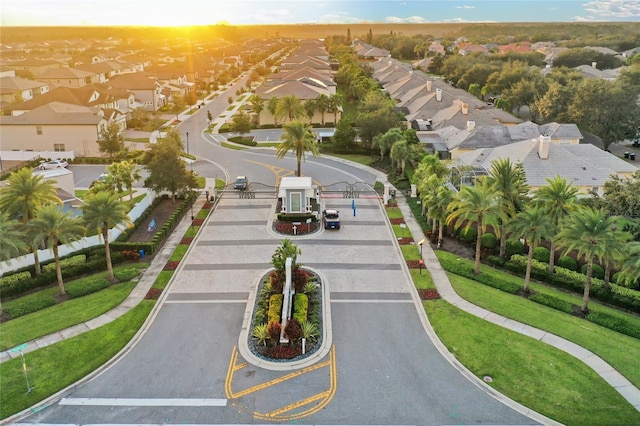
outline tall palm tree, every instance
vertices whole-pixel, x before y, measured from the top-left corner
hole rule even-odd
[[[2,243],[0,243],[0,261],[5,261],[22,254],[29,248],[24,241],[25,237],[23,232],[19,230],[20,223],[14,219],[10,219],[9,215],[4,212],[0,212],[0,238],[2,239]]]
[[[88,229],[95,229],[101,234],[105,247],[105,254],[107,263],[108,277],[113,283],[115,280],[112,264],[109,243],[109,230],[115,227],[128,225],[131,221],[127,215],[127,207],[120,202],[115,194],[111,194],[107,192],[101,192],[87,196],[83,208],[83,218]]]
[[[454,196],[454,192],[445,185],[445,180],[433,174],[428,180],[428,191],[423,193],[422,202],[426,207],[427,214],[433,220],[432,230],[435,234],[436,227],[438,231],[438,237],[437,242],[439,248],[442,244],[444,233],[444,227],[447,216],[449,205],[453,200]]]
[[[315,102],[317,109],[321,114],[321,121],[323,127],[325,123],[324,115],[325,113],[329,108],[329,98],[326,94],[322,94],[317,97],[316,96]]]
[[[620,278],[628,283],[637,282],[640,277],[640,241],[632,241],[627,243],[624,250],[627,254],[627,258],[624,262],[621,271]]]
[[[584,257],[587,262],[587,271],[581,311],[587,313],[594,261],[603,262],[608,252],[621,251],[625,241],[625,234],[617,229],[615,217],[607,217],[605,210],[582,207],[573,212],[562,221],[560,231],[555,237],[556,243],[568,253],[575,250],[578,259]]]
[[[313,156],[319,156],[319,150],[316,141],[309,125],[298,121],[293,121],[282,126],[284,132],[281,136],[282,142],[276,147],[276,157],[283,158],[290,150],[295,151],[297,162],[297,176],[301,176],[301,161],[304,159],[305,151],[310,151]]]
[[[115,185],[119,193],[122,193],[124,187],[129,193],[129,199],[130,207],[133,208],[133,184],[137,181],[141,179],[141,177],[136,164],[127,160],[111,164],[107,169],[108,176]]]
[[[402,176],[404,176],[406,160],[409,158],[410,151],[406,140],[401,140],[394,143],[391,147],[390,153],[390,157],[392,160],[397,162],[397,167],[400,171]]]
[[[306,114],[304,107],[301,100],[294,95],[287,95],[282,97],[278,100],[276,109],[275,114],[278,119],[288,119],[289,122],[303,118]]]
[[[334,117],[334,126],[337,126],[337,115],[341,106],[344,101],[344,97],[341,93],[337,93],[330,96],[329,95],[328,110],[333,111]]]
[[[567,182],[566,178],[561,178],[559,175],[552,179],[548,178],[547,181],[548,185],[542,187],[537,190],[534,197],[535,201],[541,204],[552,220],[554,226],[557,230],[561,221],[571,213],[577,206],[576,202],[577,198],[578,189],[572,186],[572,184]],[[555,240],[551,239],[550,246],[549,273],[554,273],[556,244]]]
[[[500,236],[499,253],[500,257],[505,257],[507,234],[505,231],[506,224],[521,210],[529,191],[524,170],[521,163],[513,164],[509,158],[495,160],[491,165],[491,169],[489,173],[489,178],[500,198]]]
[[[267,108],[269,112],[270,112],[274,119],[274,126],[278,126],[278,118],[276,114],[279,101],[279,97],[273,97],[271,98],[270,98],[267,104]]]
[[[34,238],[45,243],[48,249],[52,250],[55,261],[57,280],[59,288],[59,293],[62,295],[66,294],[61,269],[58,243],[67,244],[72,243],[82,237],[85,230],[81,223],[80,219],[73,218],[70,212],[64,213],[59,206],[49,204],[38,208],[35,218],[29,224],[29,228],[32,230]]]
[[[386,152],[398,141],[405,140],[405,136],[403,132],[400,128],[392,128],[383,134],[375,135],[372,141],[372,147],[380,149],[380,156],[383,160]]]
[[[475,186],[463,186],[460,191],[455,195],[453,200],[449,205],[449,212],[447,218],[447,224],[450,225],[458,221],[462,224],[466,221],[465,229],[470,228],[475,222],[477,233],[476,249],[475,258],[475,267],[474,272],[477,276],[480,272],[481,237],[486,229],[487,225],[495,223],[498,212],[498,198],[493,187],[490,183],[488,179],[481,179],[476,182]]]
[[[264,104],[265,100],[258,95],[257,94],[253,94],[248,98],[248,102],[249,102],[252,108],[252,111],[256,114],[257,120],[256,120],[258,127],[260,124],[260,115],[261,113],[264,109]]]
[[[546,212],[541,206],[535,206],[517,213],[506,226],[507,231],[524,239],[528,247],[528,257],[524,285],[524,291],[529,293],[529,286],[533,257],[534,250],[540,243],[544,239],[550,238],[553,234],[554,225],[551,219]]]
[[[313,115],[314,117],[315,113],[318,109],[318,107],[315,99],[310,99],[306,100],[303,106],[305,111],[306,116],[309,118],[309,124],[312,125]]]
[[[55,187],[52,181],[45,180],[43,176],[35,174],[28,168],[23,168],[11,174],[7,180],[8,185],[0,189],[0,210],[6,212],[12,217],[16,217],[24,226],[30,221],[34,219],[36,211],[39,207],[49,204],[62,204],[61,200],[57,197]],[[38,254],[38,246],[34,244],[30,244],[30,249],[34,256],[35,270],[35,274],[39,276],[41,269]]]

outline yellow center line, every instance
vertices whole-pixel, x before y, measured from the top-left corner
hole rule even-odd
[[[232,352],[227,374],[225,381],[225,391],[227,399],[231,399],[233,394],[232,391],[232,383],[233,375],[236,370],[236,362],[238,353],[236,345],[234,346]]]
[[[331,364],[331,360],[320,363],[305,368],[285,375],[272,380],[249,388],[232,394],[229,398],[238,398],[246,395],[266,388],[286,381],[292,379],[301,375],[324,367]]]

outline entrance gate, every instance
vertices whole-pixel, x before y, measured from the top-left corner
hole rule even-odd
[[[382,195],[376,191],[369,185],[363,182],[357,182],[353,183],[345,182],[337,182],[332,184],[321,186],[319,191],[320,195],[320,198],[343,198],[348,199],[365,198],[382,199]]]
[[[225,188],[221,190],[216,189],[213,195],[217,198],[228,198],[251,199],[273,199],[277,198],[277,187],[256,182],[250,182],[246,190],[237,190],[233,188],[234,184],[233,182],[225,186]]]

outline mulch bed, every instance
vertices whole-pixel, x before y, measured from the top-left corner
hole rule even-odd
[[[144,298],[144,299],[153,300],[158,300],[158,299],[162,293],[163,290],[161,289],[151,288],[147,293]]]
[[[421,300],[434,300],[439,299],[441,298],[437,290],[433,289],[419,289],[418,292],[419,295]]]
[[[204,219],[197,218],[193,220],[192,223],[193,226],[202,226],[204,222]]]
[[[186,245],[190,245],[192,242],[194,238],[192,237],[183,237],[180,242],[180,244]]]
[[[394,219],[389,219],[391,224],[394,225],[398,225],[403,224],[405,223],[404,218],[392,218]]]
[[[419,269],[420,267],[419,260],[407,260],[406,262],[409,269]],[[425,266],[422,266],[422,268],[426,269]]]
[[[170,215],[176,210],[178,203],[174,202],[170,199],[163,199],[153,210],[149,216],[139,224],[135,232],[129,237],[128,242],[146,242],[151,241],[157,232],[167,220]],[[148,226],[153,218],[156,222],[156,228],[151,231],[150,232]]]
[[[207,202],[203,204],[202,209],[211,209],[213,207],[213,203],[209,202]]]
[[[412,244],[414,243],[414,239],[411,237],[403,237],[398,239],[398,243],[401,245],[407,245]]]
[[[175,271],[179,264],[179,261],[168,261],[165,265],[163,269],[165,271]]]

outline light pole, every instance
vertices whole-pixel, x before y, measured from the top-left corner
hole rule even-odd
[[[425,239],[423,239],[419,241],[418,244],[420,247],[420,257],[419,264],[420,276],[421,274],[422,268],[424,264],[423,256],[422,251],[423,245],[425,241]]]
[[[187,149],[187,153],[190,157],[189,140],[189,132],[186,132]],[[192,200],[191,207],[191,219],[192,223],[191,225],[193,226],[194,217],[193,210],[193,202]],[[190,168],[191,174],[193,177],[193,162],[191,158],[189,158],[190,164]]]

